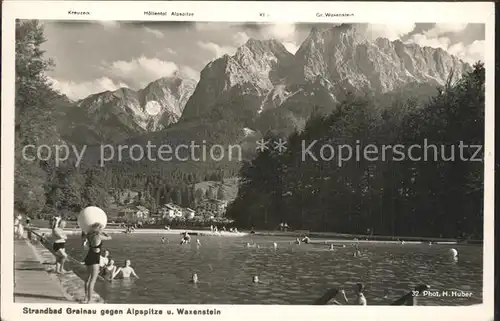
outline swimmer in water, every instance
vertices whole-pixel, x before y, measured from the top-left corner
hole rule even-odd
[[[165,243],[165,237],[161,237],[161,243]]]
[[[365,306],[367,305],[367,301],[364,295],[364,285],[361,283],[357,283],[354,287],[355,296],[354,305],[361,305]],[[346,295],[344,290],[343,289],[338,292],[342,295],[344,302],[345,300],[345,304],[349,304],[349,302]]]
[[[103,269],[102,276],[106,279],[111,280],[116,271],[117,267],[114,263],[115,263],[113,259],[110,259],[108,263]]]
[[[121,277],[125,279],[126,278],[130,278],[131,275],[138,279],[140,279],[139,278],[132,267],[131,266],[131,262],[130,260],[126,260],[125,262],[125,266],[117,269],[112,277],[113,280],[117,275],[121,273]]]
[[[457,262],[458,260],[458,251],[456,249],[452,248],[448,251],[449,255],[452,260],[452,261]]]
[[[192,276],[192,279],[191,277],[190,283],[197,284],[198,282],[198,276],[195,272]]]
[[[306,243],[304,244],[309,244],[310,242],[310,240],[308,236],[305,236],[302,240],[302,242]]]
[[[366,306],[367,305],[367,301],[364,295],[364,286],[362,283],[358,283],[355,285],[354,292],[355,290],[356,299],[355,304],[358,305],[362,305]]]
[[[183,234],[183,238],[182,236],[181,243],[179,244],[183,245],[181,244],[186,244],[190,243],[191,238],[187,231],[186,230]]]
[[[100,258],[100,263],[99,261],[100,268],[101,270],[107,266],[108,265],[110,252],[107,250],[105,250],[103,255]]]
[[[300,239],[298,238],[296,238],[295,244],[300,245],[301,243]]]
[[[269,285],[270,284],[266,281],[264,281],[260,280],[258,276],[256,275],[252,277],[252,283],[255,284]]]
[[[332,244],[330,244],[329,250],[334,250],[334,245]]]
[[[201,243],[199,239],[197,239],[196,242],[197,247],[201,246]]]
[[[359,250],[359,246],[357,243],[355,246],[355,250],[353,254],[354,257],[360,257],[361,255],[360,248]]]
[[[273,244],[274,249],[277,249],[278,247],[277,243],[275,241]]]

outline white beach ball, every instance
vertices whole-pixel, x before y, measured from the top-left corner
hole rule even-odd
[[[103,226],[103,230],[106,226],[107,222],[107,216],[105,212],[101,208],[93,206],[89,206],[91,207],[87,207],[80,212],[78,218],[78,225],[83,231],[87,233],[91,231],[91,226],[96,223],[99,223]]]

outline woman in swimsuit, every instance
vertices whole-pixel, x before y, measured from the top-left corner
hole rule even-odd
[[[65,245],[67,237],[64,232],[64,228],[66,224],[64,220],[60,219],[55,221],[52,227],[52,235],[55,240],[53,244],[53,250],[56,256],[56,273],[67,273],[64,269],[64,264],[67,259],[67,255],[65,251]]]
[[[111,239],[112,238],[102,231],[103,225],[99,223],[96,223],[91,226],[91,232],[86,235],[87,244],[89,248],[87,256],[85,258],[84,263],[87,267],[87,270],[89,275],[87,280],[85,284],[85,291],[86,297],[84,303],[90,303],[94,289],[95,283],[99,275],[102,241]]]
[[[103,269],[102,271],[103,277],[109,280],[111,280],[116,271],[117,267],[117,266],[113,264],[115,263],[113,259],[110,259],[108,263]]]

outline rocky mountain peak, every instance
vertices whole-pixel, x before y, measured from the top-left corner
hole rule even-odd
[[[343,24],[333,26],[314,27],[300,46],[295,55],[290,54],[279,41],[250,39],[238,49],[233,56],[226,55],[208,64],[202,72],[198,88],[187,104],[182,118],[191,119],[211,113],[216,106],[225,110],[222,114],[235,113],[245,113],[246,117],[259,117],[264,110],[271,109],[286,105],[298,109],[314,96],[318,103],[323,99],[326,105],[339,100],[349,91],[370,91],[380,93],[390,92],[414,83],[444,84],[452,71],[459,77],[468,66],[441,49],[427,48],[382,38],[372,39],[368,37],[367,24]],[[323,98],[317,98],[319,92]]]
[[[152,82],[138,93],[140,97],[141,105],[145,106],[149,101],[157,101],[161,107],[162,113],[170,113],[169,119],[179,119],[183,111],[184,107],[192,93],[194,92],[197,82],[194,80],[189,78],[185,75],[178,72],[168,77],[164,77]],[[169,120],[168,124],[162,124],[163,126],[172,123]]]
[[[250,96],[263,97],[278,83],[284,79],[293,57],[278,40],[265,40],[249,39],[245,44],[239,47],[233,56],[225,55],[209,63],[202,71],[200,75],[200,81],[194,95],[189,99],[182,117],[186,119],[195,118],[210,111],[213,106],[219,101],[235,101]]]
[[[148,84],[144,89],[136,90],[124,87],[113,91],[106,91],[92,95],[75,103],[78,108],[74,110],[67,110],[66,117],[73,131],[78,135],[92,137],[99,141],[116,142],[127,138],[132,133],[138,134],[161,130],[178,121],[189,98],[196,88],[196,81],[180,73],[171,76],[160,78]],[[71,136],[71,130],[68,135]],[[88,143],[96,143],[92,141]]]
[[[282,43],[274,39],[266,40],[259,40],[250,38],[245,44],[239,47],[235,55],[236,58],[241,55],[244,55],[250,53],[256,56],[269,56],[273,55],[280,58],[285,58],[291,55],[286,49]]]
[[[312,81],[318,75],[328,80],[333,84],[338,84],[344,89],[365,89],[386,92],[411,82],[432,82],[438,84],[443,84],[452,70],[460,76],[467,66],[460,61],[443,50],[404,43],[398,40],[392,41],[382,38],[370,40],[366,37],[366,25],[343,25],[328,28],[312,30],[295,55],[296,61],[294,65],[298,67],[291,73],[291,82]]]

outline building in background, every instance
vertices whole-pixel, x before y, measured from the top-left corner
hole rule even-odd
[[[137,207],[127,208],[123,209],[119,211],[118,216],[119,219],[124,219],[128,221],[148,220],[146,219],[148,219],[150,215],[149,211],[146,207],[142,206],[135,206]]]
[[[136,206],[136,214],[137,218],[143,220],[148,219],[150,214],[148,209],[146,207],[142,206]]]
[[[187,219],[193,219],[195,217],[196,211],[190,208],[185,208],[184,211],[184,217]]]
[[[215,217],[222,217],[225,215],[227,208],[228,202],[224,200],[209,199],[205,199],[198,205],[196,209],[196,213],[206,218]]]
[[[160,208],[158,212],[162,215],[163,218],[171,218],[182,217],[183,213],[182,208],[172,203],[169,203]]]

